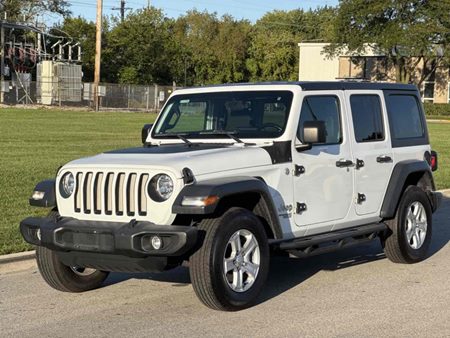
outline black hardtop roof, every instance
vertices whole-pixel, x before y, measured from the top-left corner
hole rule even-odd
[[[368,82],[346,81],[307,81],[289,82],[271,82],[249,83],[239,83],[229,84],[213,85],[202,87],[196,87],[199,88],[229,87],[259,85],[297,85],[306,91],[329,90],[394,90],[417,91],[417,86],[410,84],[391,83],[383,82]]]

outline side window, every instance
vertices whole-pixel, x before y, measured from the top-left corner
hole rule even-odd
[[[352,95],[350,98],[355,138],[358,143],[363,142],[372,142],[384,140],[384,133],[382,111],[381,102],[378,95]]]
[[[306,121],[322,121],[325,123],[326,133],[326,144],[338,144],[342,142],[339,99],[335,96],[309,96],[304,98],[300,115],[299,129],[297,135],[300,141],[303,142],[303,126]]]
[[[422,120],[418,100],[416,96],[412,95],[397,95],[393,94],[388,96],[387,101],[387,105],[393,138],[399,140],[415,138],[423,138],[425,135],[425,131]]]

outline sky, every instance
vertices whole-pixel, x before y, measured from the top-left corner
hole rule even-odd
[[[170,17],[177,17],[194,8],[201,11],[206,10],[210,12],[217,12],[220,16],[224,14],[230,14],[238,19],[246,19],[255,22],[267,12],[274,10],[288,10],[300,8],[307,9],[327,5],[336,6],[339,0],[240,0],[150,0],[151,5],[161,9]],[[67,0],[72,5],[71,10],[74,16],[82,16],[89,20],[95,20],[96,10],[96,0]],[[104,15],[109,15],[114,14],[119,15],[119,11],[112,9],[115,7],[120,7],[120,0],[103,0],[104,10]],[[134,9],[142,8],[148,5],[148,0],[126,0],[126,7]],[[57,20],[55,16],[50,19]]]

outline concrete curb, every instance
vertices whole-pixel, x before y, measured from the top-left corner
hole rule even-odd
[[[450,123],[450,120],[434,119],[427,119],[427,123],[439,123],[446,124]]]
[[[21,262],[23,261],[35,259],[36,255],[34,250],[32,251],[25,252],[19,253],[17,253],[0,256],[0,265],[5,264],[17,262]],[[445,189],[447,190],[439,190],[439,192],[446,196],[450,196],[450,189]]]
[[[34,250],[32,251],[24,252],[11,254],[0,256],[0,265],[5,264],[17,262],[21,262],[23,261],[35,259],[35,252]]]

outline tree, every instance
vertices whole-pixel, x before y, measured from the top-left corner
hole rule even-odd
[[[7,20],[18,20],[22,21],[24,18],[26,22],[27,21],[35,18],[39,14],[43,12],[50,12],[59,14],[64,16],[68,16],[70,14],[69,7],[70,6],[69,1],[63,0],[0,0],[0,13],[7,13]]]
[[[162,12],[154,8],[142,9],[128,15],[123,22],[113,21],[113,27],[107,34],[103,54],[103,64],[107,66],[108,71],[106,80],[114,82],[125,83],[148,84],[154,83],[169,84],[172,77],[171,65],[173,61],[173,55],[171,49],[171,32],[172,20],[166,18]]]
[[[450,41],[450,1],[412,0],[341,0],[335,24],[333,42],[328,49],[328,55],[336,55],[347,49],[352,53],[358,54],[363,53],[368,44],[379,49],[384,53],[388,65],[395,69],[395,81],[405,83],[414,82],[420,84],[433,74],[433,70],[442,62]],[[421,63],[423,71],[417,74],[417,67]]]
[[[177,50],[181,51],[178,56],[180,61],[176,77],[180,80],[185,76],[187,85],[197,85],[221,83],[242,82],[248,80],[248,74],[245,62],[247,56],[250,38],[251,26],[247,20],[236,20],[228,15],[218,18],[215,13],[199,12],[194,10],[179,18],[174,25],[174,36]]]
[[[328,40],[331,35],[331,29],[334,18],[335,9],[331,7],[324,7],[313,11],[294,10],[290,11],[276,11],[268,13],[256,22],[253,28],[250,50],[250,58],[246,64],[251,74],[251,80],[256,81],[272,81],[277,80],[284,81],[298,79],[298,43],[304,41]]]

